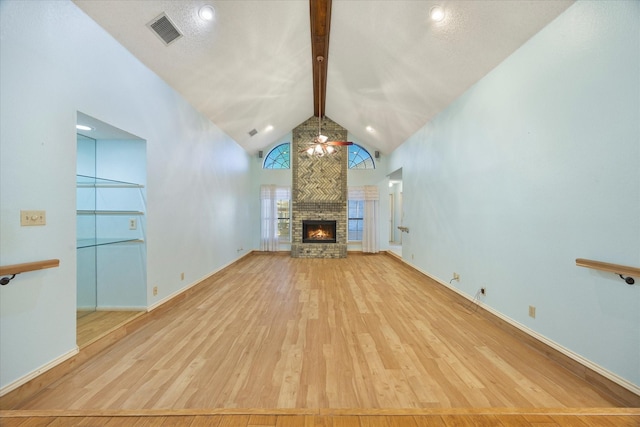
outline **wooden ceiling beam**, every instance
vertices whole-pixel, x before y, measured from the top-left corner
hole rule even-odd
[[[318,117],[324,117],[326,96],[326,84],[330,28],[332,0],[310,0],[310,14],[311,36],[313,74],[314,115]],[[318,61],[317,57],[323,57],[323,61]]]

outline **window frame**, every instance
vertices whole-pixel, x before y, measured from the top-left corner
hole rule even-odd
[[[291,146],[290,142],[285,142],[278,145],[271,149],[265,158],[262,165],[262,169],[270,169],[274,170],[291,169]],[[274,167],[274,165],[279,165],[278,167]],[[270,161],[269,165],[266,163]]]
[[[364,209],[364,199],[349,199],[347,203],[347,238],[347,242],[362,242]],[[356,227],[355,233],[357,238],[359,235],[359,239],[350,239],[351,231],[351,225],[352,221],[359,221],[359,227]],[[357,203],[356,211],[361,215],[358,217],[351,217],[351,210],[352,212],[351,203]]]
[[[277,209],[278,215],[277,219],[278,229],[278,241],[287,242],[292,242],[291,229],[291,199],[289,198],[287,199],[276,199],[276,203],[278,207]],[[281,235],[281,221],[283,221],[286,220],[288,232],[287,238]],[[282,211],[280,207],[280,203],[287,201],[287,217],[280,217]]]
[[[376,168],[374,159],[369,152],[365,148],[358,144],[354,143],[349,147],[348,154],[348,169],[358,169],[363,170]],[[356,161],[359,157],[361,160],[356,163]],[[371,166],[367,166],[369,161]],[[354,148],[358,151],[354,152]],[[358,166],[360,165],[365,165],[362,167]],[[362,153],[366,154],[365,157]]]

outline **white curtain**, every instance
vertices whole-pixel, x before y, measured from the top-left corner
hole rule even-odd
[[[279,247],[278,232],[278,200],[290,200],[290,187],[279,187],[275,185],[262,185],[261,190],[261,251],[278,251]]]
[[[379,192],[377,186],[365,186],[363,187],[349,187],[348,196],[349,200],[364,200],[363,221],[362,250],[369,253],[379,253],[378,225],[379,209]]]

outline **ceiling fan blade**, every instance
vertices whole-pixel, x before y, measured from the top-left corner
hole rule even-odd
[[[346,146],[353,145],[353,142],[347,141],[327,141],[326,143],[327,145],[338,146]]]

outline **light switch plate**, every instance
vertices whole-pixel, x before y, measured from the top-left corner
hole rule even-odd
[[[21,220],[21,226],[42,226],[46,225],[46,211],[40,210],[20,210]]]

